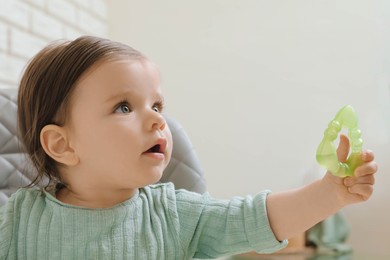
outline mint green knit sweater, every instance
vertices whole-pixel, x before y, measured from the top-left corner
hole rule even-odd
[[[211,258],[253,250],[261,252],[272,252],[284,247],[288,241],[278,242],[270,229],[265,206],[267,190],[253,197],[235,198],[231,200],[215,200],[207,194],[201,195],[183,190],[175,191],[173,184],[159,184],[143,188],[132,198],[111,208],[105,209],[91,209],[64,204],[48,193],[35,189],[19,189],[0,210],[0,259],[56,259],[172,259]]]

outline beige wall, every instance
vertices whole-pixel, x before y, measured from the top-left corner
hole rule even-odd
[[[348,207],[344,212],[352,228],[350,242],[357,251],[389,255],[390,229],[390,192],[388,187],[390,182],[390,52],[390,4],[387,0],[360,1],[257,1],[253,0],[235,1],[231,0],[217,1],[136,1],[114,0],[109,2],[109,34],[111,38],[122,41],[144,52],[159,65],[163,76],[163,86],[168,104],[168,111],[182,123],[189,134],[197,150],[206,173],[209,190],[213,196],[226,198],[236,195],[253,194],[260,190],[268,188],[278,191],[298,186],[324,173],[315,163],[315,151],[328,123],[342,105],[351,104],[358,110],[365,147],[375,150],[380,167],[375,194],[369,202]]]

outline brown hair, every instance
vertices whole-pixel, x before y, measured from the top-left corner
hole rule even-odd
[[[61,181],[61,177],[58,172],[58,163],[46,154],[41,145],[40,140],[40,133],[44,126],[51,124],[63,125],[65,123],[67,107],[73,91],[78,81],[82,75],[96,63],[105,60],[122,58],[141,59],[145,58],[141,53],[126,45],[105,39],[89,36],[84,36],[72,41],[67,41],[55,42],[46,47],[37,54],[30,62],[27,66],[21,80],[18,95],[18,127],[20,138],[25,149],[37,170],[37,174],[28,186],[32,186],[41,182],[46,175],[49,181],[48,186],[60,188],[64,185]]]

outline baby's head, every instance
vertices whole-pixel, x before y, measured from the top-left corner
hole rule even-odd
[[[84,188],[101,188],[101,186],[113,188],[135,188],[144,186],[158,181],[170,158],[172,147],[171,134],[161,113],[163,105],[159,74],[155,65],[139,52],[128,46],[105,39],[86,36],[75,40],[51,44],[36,55],[29,63],[21,80],[18,98],[18,126],[22,142],[38,172],[33,184],[40,182],[45,174],[49,179],[49,185],[59,188],[69,185],[74,186],[84,182],[93,185]]]

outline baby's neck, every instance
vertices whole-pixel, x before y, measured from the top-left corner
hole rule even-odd
[[[97,191],[90,192],[86,191],[80,192],[75,191],[70,188],[65,187],[57,191],[55,195],[58,200],[64,203],[72,205],[77,206],[88,208],[95,208],[93,209],[102,208],[110,208],[129,199],[135,195],[137,191],[136,189],[114,191],[108,192],[110,191],[100,192],[102,191],[95,192]]]

